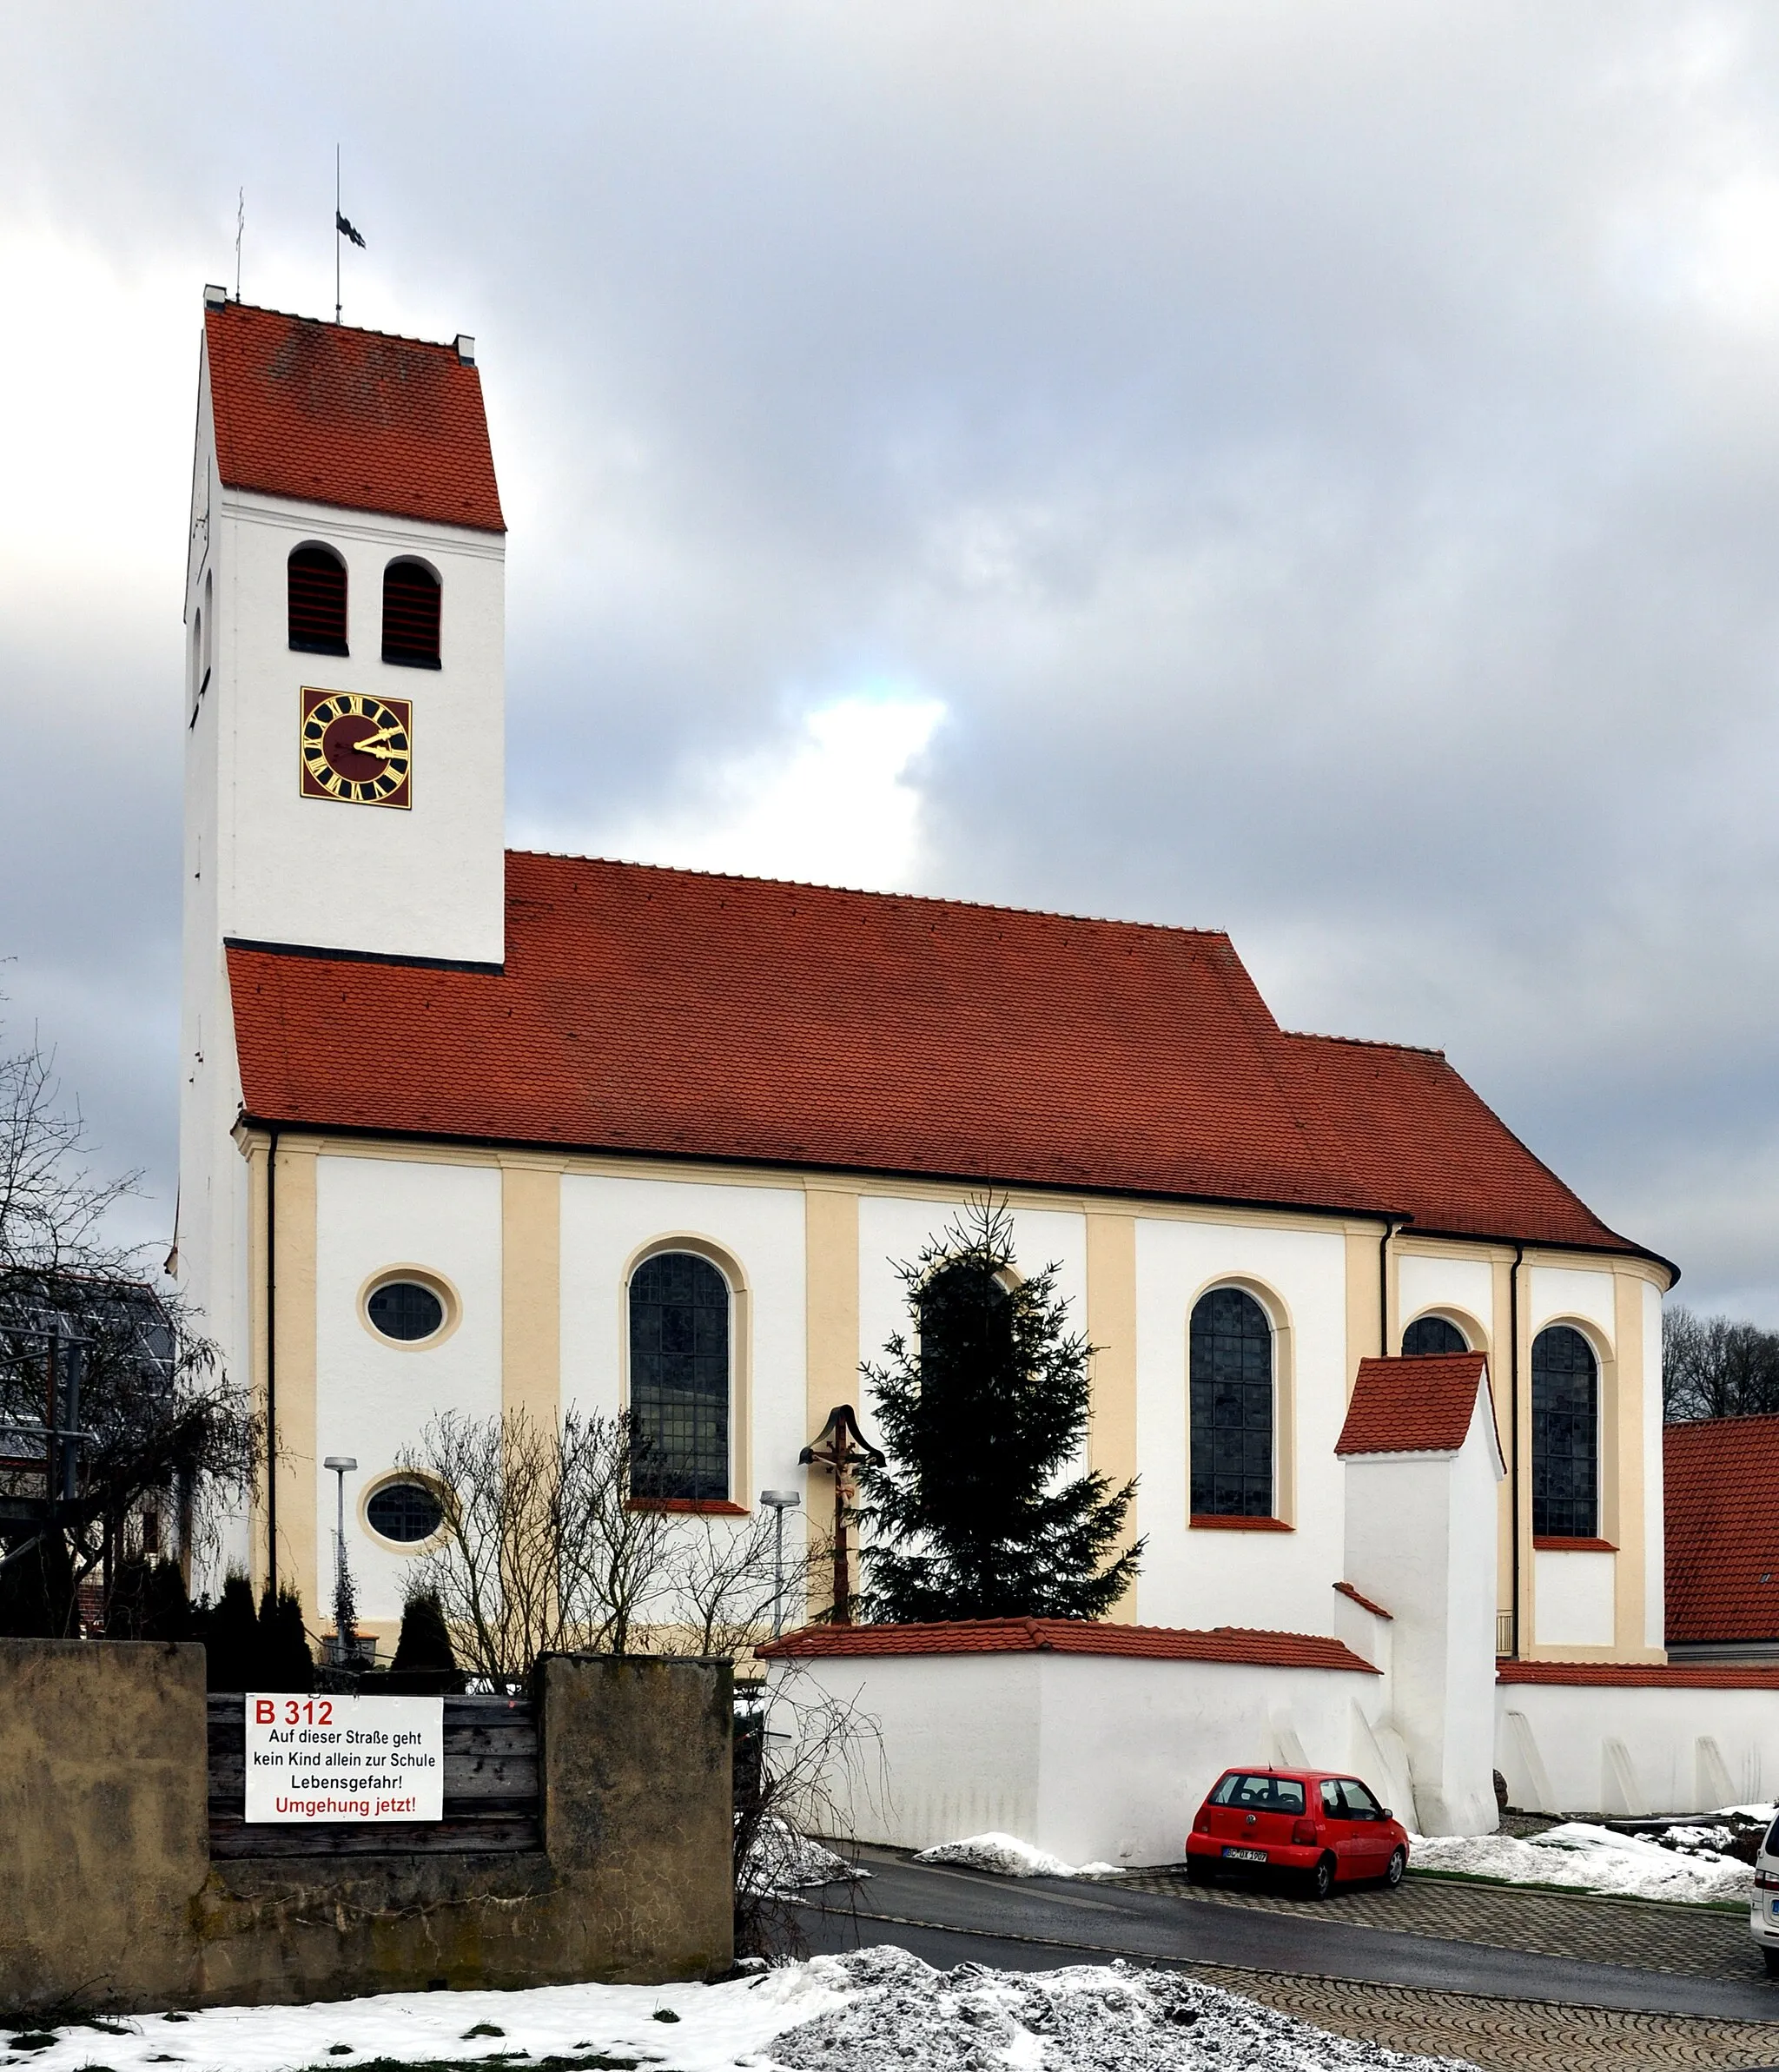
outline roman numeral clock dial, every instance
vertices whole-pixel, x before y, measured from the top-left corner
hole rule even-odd
[[[354,804],[405,808],[411,806],[413,741],[411,702],[304,686],[301,692],[300,759],[301,796]]]

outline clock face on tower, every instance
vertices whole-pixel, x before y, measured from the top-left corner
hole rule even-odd
[[[301,796],[356,804],[407,808],[411,805],[413,740],[411,702],[304,686],[301,692],[300,759]]]

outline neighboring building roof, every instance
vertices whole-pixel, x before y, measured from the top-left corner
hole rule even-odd
[[[1763,1642],[1779,1639],[1779,1414],[1676,1423],[1664,1428],[1666,1640],[1669,1645]]]
[[[1499,1685],[1535,1685],[1576,1687],[1779,1690],[1779,1667],[1769,1669],[1744,1665],[1584,1664],[1544,1661],[1501,1661],[1498,1665],[1497,1680]]]
[[[506,956],[503,970],[453,969],[232,944],[228,952],[246,1110],[255,1120],[392,1133],[1415,1216],[1443,1230],[1637,1254],[1530,1155],[1445,1064],[1399,1076],[1402,1089],[1431,1086],[1425,1122],[1405,1090],[1388,1120],[1400,1139],[1386,1190],[1366,1137],[1380,1122],[1343,1093],[1350,1077],[1305,1069],[1320,1040],[1282,1036],[1226,935],[520,852],[507,857]],[[341,1071],[341,1042],[347,1033],[354,1056],[400,1059],[400,1071]]]
[[[1461,1447],[1471,1427],[1479,1390],[1486,1387],[1486,1358],[1482,1353],[1362,1359],[1336,1451],[1343,1455],[1414,1453],[1454,1453]]]
[[[505,531],[478,371],[451,346],[427,343],[230,302],[206,308],[205,323],[218,467],[224,485],[288,498],[495,533]]]
[[[756,1650],[763,1657],[830,1658],[1044,1652],[1379,1673],[1373,1665],[1332,1638],[1232,1627],[1197,1631],[1036,1617],[943,1623],[807,1627]]]

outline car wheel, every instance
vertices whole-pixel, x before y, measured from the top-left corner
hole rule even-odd
[[[1201,1886],[1210,1884],[1215,1877],[1212,1862],[1200,1857],[1187,1857],[1186,1870],[1187,1883]]]
[[[1406,1860],[1405,1850],[1399,1847],[1392,1853],[1385,1876],[1385,1881],[1387,1886],[1393,1889],[1400,1885],[1405,1872]]]
[[[1326,1900],[1332,1892],[1335,1883],[1336,1863],[1333,1855],[1323,1855],[1313,1870],[1305,1874],[1305,1885],[1308,1897],[1317,1900]]]
[[[1779,1949],[1766,1947],[1762,1950],[1767,1976],[1770,1977],[1779,1977]]]

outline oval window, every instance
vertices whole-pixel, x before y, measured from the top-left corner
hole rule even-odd
[[[403,1342],[413,1342],[430,1338],[442,1329],[446,1318],[445,1306],[438,1293],[420,1281],[393,1279],[379,1286],[369,1296],[366,1311],[374,1327],[383,1336]]]
[[[386,1483],[374,1492],[366,1503],[366,1516],[372,1528],[385,1539],[410,1545],[433,1538],[443,1523],[443,1509],[434,1492],[419,1480],[401,1480]]]

